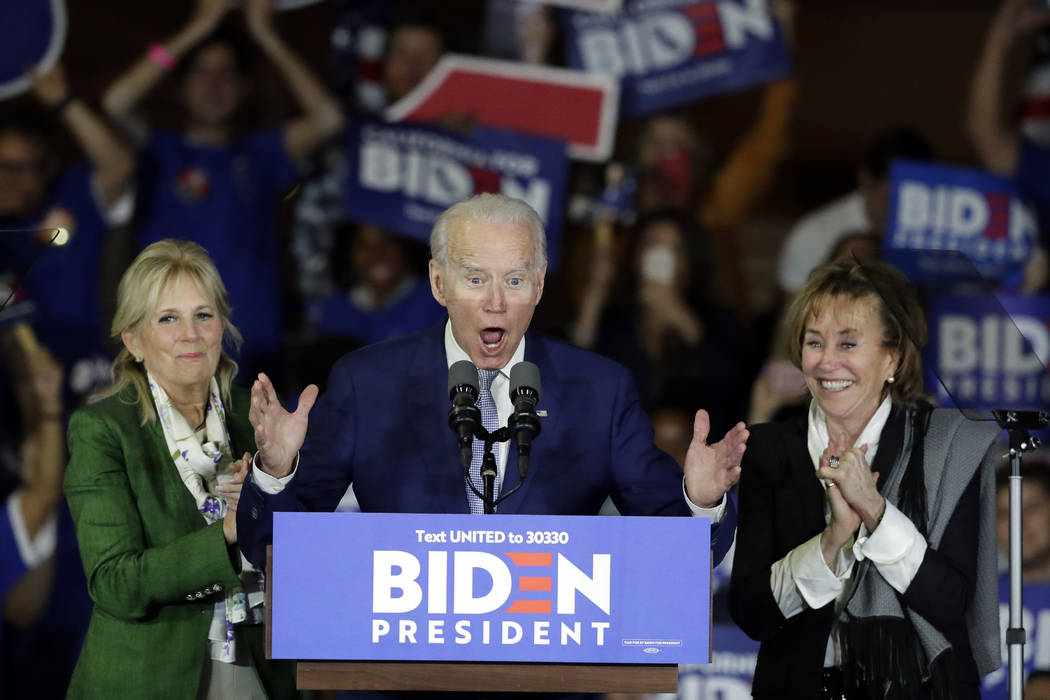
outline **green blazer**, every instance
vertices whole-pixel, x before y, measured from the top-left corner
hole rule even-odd
[[[131,403],[134,393],[127,390],[74,413],[68,429],[70,460],[63,487],[72,513],[90,595],[96,605],[68,693],[71,698],[195,698],[207,649],[207,635],[213,614],[212,591],[238,585],[239,550],[225,543],[221,521],[207,526],[172,462],[159,421],[140,426],[140,409]],[[248,646],[263,686],[272,697],[295,696],[293,664],[265,660],[263,626],[239,626],[238,642]],[[249,392],[235,387],[226,415],[234,456],[255,450],[253,432],[248,420]]]

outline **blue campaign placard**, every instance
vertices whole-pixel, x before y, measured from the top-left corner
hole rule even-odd
[[[494,515],[316,513],[275,513],[272,588],[272,658],[382,660],[602,663],[707,663],[709,656],[710,521],[703,518],[616,517]]]
[[[564,142],[506,131],[476,127],[465,135],[427,126],[354,119],[346,129],[346,149],[349,167],[344,200],[347,217],[351,220],[365,222],[424,241],[428,240],[434,223],[443,211],[456,202],[481,192],[496,192],[527,201],[545,222],[547,228],[549,269],[556,268],[559,256],[568,165],[567,147]]]
[[[684,664],[679,667],[679,677],[678,700],[748,700],[751,696],[751,688],[758,656],[759,642],[752,640],[732,622],[716,622],[712,627],[713,648],[711,662],[707,664]]]
[[[741,89],[783,77],[791,72],[791,61],[779,24],[771,14],[766,0],[666,0],[659,2],[648,0],[628,0],[623,12],[615,14],[566,11],[565,17],[569,65],[586,71],[609,74],[621,79],[621,111],[626,116],[645,115],[709,96]]]
[[[956,250],[966,254],[983,277],[1005,288],[1016,288],[1022,280],[1023,267],[1030,257],[1037,235],[1035,219],[1031,210],[1021,199],[1012,181],[982,171],[920,162],[896,161],[891,164],[891,201],[885,241],[887,249]]]
[[[1046,410],[1050,405],[1050,296],[1015,296],[1000,294],[988,296],[941,296],[930,300],[928,312],[929,341],[924,355],[926,368],[936,374],[929,389],[945,404],[950,403],[961,409],[993,409]]]
[[[1023,602],[1022,611],[1022,625],[1025,631],[1025,643],[1023,649],[1023,664],[1026,678],[1031,671],[1050,671],[1050,585],[1042,581],[1024,581],[1022,591]],[[1009,626],[1009,575],[1002,574],[999,581],[1001,647],[1003,666],[982,678],[981,689],[982,700],[1006,700],[1009,696],[1008,649],[1005,638],[1005,631]]]

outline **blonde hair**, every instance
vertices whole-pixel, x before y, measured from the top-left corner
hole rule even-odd
[[[852,300],[871,299],[882,327],[882,343],[884,347],[898,353],[898,364],[894,372],[895,382],[886,384],[892,401],[896,405],[912,403],[921,396],[923,387],[921,351],[927,340],[927,329],[924,316],[913,287],[897,269],[885,262],[844,259],[823,264],[812,271],[805,285],[789,305],[784,318],[784,326],[790,359],[800,369],[805,325],[831,302],[842,297]]]
[[[164,239],[147,246],[134,260],[124,273],[118,286],[116,311],[111,327],[111,336],[119,342],[124,332],[139,333],[143,322],[152,312],[164,287],[180,278],[192,280],[216,310],[223,324],[223,347],[215,376],[224,402],[230,404],[230,386],[239,366],[225,348],[238,349],[242,340],[240,333],[230,321],[232,311],[224,284],[214,264],[204,249],[194,242],[172,239]],[[118,394],[130,387],[134,392],[133,404],[140,405],[143,426],[157,419],[152,402],[144,366],[135,359],[126,347],[122,347],[111,366],[113,385],[108,394]]]

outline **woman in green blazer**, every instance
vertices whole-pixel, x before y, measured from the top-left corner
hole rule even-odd
[[[69,697],[225,698],[286,697],[295,694],[292,664],[264,660],[262,576],[243,560],[237,547],[235,512],[245,463],[233,457],[255,449],[247,391],[229,386],[237,366],[223,349],[223,339],[237,343],[240,336],[229,321],[230,309],[223,284],[207,253],[194,243],[165,239],[144,249],[121,278],[113,330],[125,344],[114,363],[115,388],[107,398],[74,414],[69,429],[70,460],[64,488],[73,515],[90,594],[96,605],[69,691]]]

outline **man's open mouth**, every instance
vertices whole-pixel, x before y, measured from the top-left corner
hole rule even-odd
[[[506,333],[505,329],[493,327],[484,329],[480,333],[480,337],[483,345],[486,349],[493,350],[499,348],[505,339]]]

